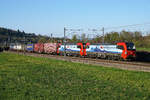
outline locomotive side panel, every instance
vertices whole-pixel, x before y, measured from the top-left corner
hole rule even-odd
[[[66,48],[66,54],[72,56],[79,56],[80,54],[80,48],[77,47],[77,45],[68,45],[67,43]],[[64,46],[65,45],[61,45],[59,49],[59,53],[62,55],[63,55],[65,51]]]
[[[109,59],[120,59],[121,55],[123,51],[122,50],[117,48],[117,45],[102,45],[98,44],[100,45],[89,45],[89,48],[86,49],[87,56],[92,57],[104,58]]]

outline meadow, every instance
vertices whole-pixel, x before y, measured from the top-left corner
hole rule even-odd
[[[150,73],[146,72],[142,72],[122,70],[114,68],[106,68],[104,67],[70,62],[51,59],[47,58],[33,57],[20,55],[16,54],[6,53],[0,53],[0,100],[150,100]]]
[[[150,48],[136,48],[137,51],[145,51],[150,52]]]

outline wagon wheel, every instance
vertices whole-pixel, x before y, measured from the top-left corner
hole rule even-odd
[[[38,52],[39,53],[41,53],[40,49]]]

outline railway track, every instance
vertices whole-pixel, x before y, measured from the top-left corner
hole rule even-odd
[[[55,55],[42,54],[32,53],[15,52],[9,51],[7,51],[12,53],[23,54],[29,56],[43,57],[50,58],[54,59],[67,61],[71,62],[75,62],[80,63],[89,64],[101,66],[107,67],[111,67],[127,70],[132,70],[139,71],[150,72],[150,63],[146,62],[142,62],[130,61],[119,61],[109,60],[99,59],[87,58],[73,57],[65,56],[67,57]]]

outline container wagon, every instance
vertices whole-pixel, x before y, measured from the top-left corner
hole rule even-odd
[[[44,51],[44,44],[42,43],[38,43],[34,44],[34,52],[39,53],[43,53]]]
[[[57,54],[57,45],[58,47],[57,43],[44,43],[44,53],[51,54]]]
[[[26,51],[29,52],[33,52],[34,50],[34,44],[27,44]]]

